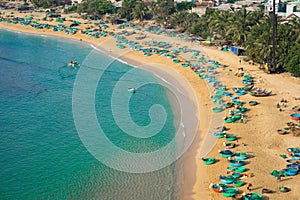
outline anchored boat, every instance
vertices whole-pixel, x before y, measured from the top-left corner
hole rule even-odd
[[[128,88],[128,92],[131,93],[135,93],[136,91],[136,89],[134,88]]]

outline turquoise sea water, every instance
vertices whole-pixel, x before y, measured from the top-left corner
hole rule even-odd
[[[84,62],[93,49],[86,44],[54,38],[29,35],[0,30],[0,135],[0,199],[178,199],[180,194],[179,184],[176,180],[176,163],[154,172],[139,174],[135,174],[117,171],[102,164],[89,153],[81,141],[75,126],[72,113],[72,99],[73,85],[79,69],[72,68],[67,65],[69,61],[74,59],[83,64],[81,68],[94,68],[100,63]],[[154,151],[169,143],[175,133],[173,113],[167,96],[163,87],[153,84],[140,88],[139,95],[132,95],[129,110],[133,121],[141,127],[151,123],[148,114],[150,106],[156,103],[163,105],[168,115],[166,122],[161,132],[150,138],[146,139],[136,138],[126,134],[116,125],[111,109],[111,96],[114,87],[124,74],[133,68],[116,60],[106,70],[98,84],[95,99],[95,107],[98,120],[106,135],[113,144],[129,152],[143,152]],[[140,69],[139,77],[150,77],[155,80],[154,76]],[[101,59],[108,59],[105,55],[98,53]],[[117,94],[116,98],[123,98],[123,94]],[[130,76],[125,82],[130,82]]]

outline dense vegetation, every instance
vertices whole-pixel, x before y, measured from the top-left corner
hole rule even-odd
[[[119,14],[121,18],[124,18],[128,20],[136,19],[137,20],[142,20],[147,18],[148,17],[149,19],[149,10],[145,3],[141,0],[123,0],[122,4],[122,8],[119,10]]]
[[[245,48],[246,55],[255,62],[260,63],[270,62],[272,43],[272,29],[271,22],[272,20],[270,16],[263,15],[263,11],[249,12],[244,8],[232,13],[225,11],[219,11],[215,10],[207,11],[205,15],[201,16],[196,23],[191,26],[190,33],[198,34],[205,38],[209,36],[218,39],[225,40],[228,44],[232,44],[242,46]],[[295,76],[300,76],[300,19],[294,19],[288,23],[279,23],[277,26],[277,38],[276,54],[277,70],[285,69],[292,73]],[[189,14],[190,18],[194,17]],[[180,23],[178,26],[182,26]]]
[[[158,0],[147,6],[143,0],[124,0],[121,8],[117,11],[117,15],[121,18],[129,20],[136,20],[140,21],[152,19],[163,26],[169,28],[175,28],[180,31],[198,35],[204,38],[210,37],[216,40],[222,40],[225,44],[241,46],[245,48],[246,55],[253,61],[261,64],[270,62],[272,43],[272,34],[271,17],[263,14],[263,7],[260,11],[250,12],[243,8],[234,12],[214,10],[215,9],[207,9],[204,15],[200,17],[197,14],[188,12],[195,4],[185,2],[174,4],[174,0]],[[277,44],[276,53],[277,69],[284,69],[290,72],[295,76],[300,76],[300,19],[294,19],[288,23],[279,23],[277,27]],[[80,13],[85,12],[92,16],[101,16],[107,13],[115,13],[116,9],[109,0],[89,0],[79,5],[77,11]],[[53,2],[57,5],[67,1],[59,0],[32,0],[32,2],[41,6],[49,6],[49,2]]]
[[[90,15],[94,18],[96,17],[100,17],[105,14],[110,13],[110,14],[115,12],[116,10],[116,9],[109,0],[87,0],[79,5],[77,11],[80,13],[86,13]]]
[[[272,20],[270,16],[265,16],[262,9],[254,12],[250,12],[243,8],[234,12],[214,10],[215,9],[207,9],[205,14],[200,17],[194,13],[189,13],[187,10],[192,8],[180,9],[182,6],[173,7],[172,1],[163,1],[161,0],[151,6],[149,10],[153,15],[156,21],[163,25],[203,37],[203,38],[210,37],[216,40],[223,40],[225,44],[242,46],[244,46],[247,57],[257,63],[270,63],[272,45],[272,28],[271,24]],[[277,26],[277,36],[276,61],[277,63],[276,70],[286,70],[295,76],[300,76],[300,19],[295,19],[294,19],[288,23],[279,23]]]
[[[66,4],[70,5],[72,3],[71,0],[31,0],[31,1],[35,6],[39,7],[48,8],[54,6],[64,5]]]

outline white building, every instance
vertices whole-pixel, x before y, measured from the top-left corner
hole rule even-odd
[[[85,1],[86,0],[70,0],[72,1],[72,5],[77,5]]]
[[[272,12],[273,12],[273,0],[268,0],[265,4],[265,12],[266,14]],[[278,5],[280,2],[280,0],[275,0],[275,12],[278,13]]]
[[[297,2],[291,2],[286,5],[286,17],[290,16],[291,14],[295,14],[293,15],[300,17],[300,0]]]

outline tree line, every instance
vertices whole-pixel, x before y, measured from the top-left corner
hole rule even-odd
[[[263,14],[263,5],[260,10],[251,12],[246,10],[244,7],[234,12],[225,11],[221,11],[213,9],[207,9],[204,15],[200,17],[197,14],[188,12],[196,5],[190,2],[184,2],[175,4],[173,0],[158,0],[147,4],[142,0],[123,0],[121,9],[118,9],[108,0],[88,0],[78,5],[76,9],[79,13],[86,13],[90,15],[100,17],[107,13],[111,14],[113,13],[119,17],[128,20],[136,20],[140,21],[147,20],[153,20],[165,27],[171,28],[175,28],[180,31],[200,36],[204,38],[210,37],[219,40],[224,40],[226,44],[240,46],[244,47],[247,57],[255,62],[263,64],[270,61],[272,45],[271,46],[272,36],[271,16]],[[287,23],[281,23],[277,24],[277,40],[276,53],[277,69],[289,71],[294,76],[300,76],[300,19],[295,18]],[[55,4],[61,4],[65,0],[32,0],[32,2],[38,1],[39,3],[46,2],[55,2]]]

